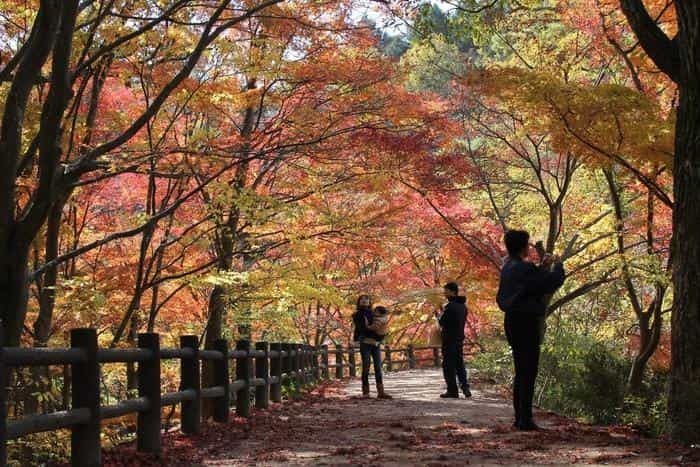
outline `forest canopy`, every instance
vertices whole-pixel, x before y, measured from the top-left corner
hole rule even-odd
[[[644,419],[638,412],[660,402],[671,363],[671,315],[678,312],[672,279],[674,215],[678,215],[678,169],[679,78],[661,65],[638,28],[641,23],[671,37],[678,33],[678,14],[671,1],[554,0],[540,1],[245,1],[96,1],[0,0],[0,298],[5,345],[66,346],[69,328],[97,327],[101,346],[133,347],[139,332],[156,332],[173,345],[180,334],[197,334],[207,348],[220,338],[303,342],[316,345],[351,341],[353,304],[361,292],[395,311],[390,322],[390,344],[426,342],[445,282],[458,281],[469,299],[468,340],[480,353],[482,369],[497,375],[507,371],[496,356],[503,353],[502,316],[493,299],[504,256],[503,235],[509,228],[524,228],[552,254],[566,251],[567,282],[550,303],[540,403],[592,420],[627,421],[656,433],[665,430],[666,418]],[[596,388],[581,374],[602,371],[616,361],[618,397],[605,411],[594,405]]]

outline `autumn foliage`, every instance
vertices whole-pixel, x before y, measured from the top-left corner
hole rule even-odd
[[[673,223],[678,89],[637,43],[617,0],[491,2],[458,1],[432,7],[421,2],[216,1],[96,2],[0,1],[0,251],[0,308],[5,342],[10,345],[65,346],[67,329],[95,326],[103,346],[132,346],[139,331],[159,332],[166,346],[185,333],[199,335],[205,347],[217,339],[296,340],[314,344],[347,342],[353,334],[349,317],[359,292],[392,309],[390,343],[422,343],[427,338],[434,312],[441,304],[440,285],[456,279],[468,295],[470,345],[483,351],[502,344],[501,315],[492,301],[503,257],[502,235],[509,227],[525,227],[553,253],[567,252],[568,283],[549,305],[551,336],[586,335],[630,363],[623,385],[634,394],[643,392],[648,364],[661,374],[668,369]],[[655,23],[672,37],[678,30],[673,1],[644,1]]]

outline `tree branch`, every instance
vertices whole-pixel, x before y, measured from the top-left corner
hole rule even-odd
[[[671,39],[662,31],[658,25],[650,15],[642,0],[620,0],[620,6],[630,25],[639,40],[642,47],[660,70],[667,74],[674,82],[679,82],[680,76],[680,55],[676,39]]]

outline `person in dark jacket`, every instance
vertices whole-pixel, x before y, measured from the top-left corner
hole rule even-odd
[[[457,380],[465,397],[471,397],[463,356],[463,345],[465,337],[464,329],[467,315],[466,300],[465,296],[459,296],[459,289],[457,283],[451,282],[444,286],[444,294],[448,301],[438,319],[442,337],[443,374],[448,390],[439,397],[446,398],[458,398],[458,391]]]
[[[373,362],[378,396],[376,397],[383,399],[391,399],[392,397],[385,392],[383,382],[382,367],[380,345],[384,336],[379,335],[368,327],[372,322],[373,318],[371,296],[364,294],[358,297],[356,308],[356,312],[352,315],[354,326],[353,340],[359,342],[362,367],[362,393],[363,397],[369,397],[370,393],[369,377],[370,363]]]
[[[521,430],[534,430],[538,428],[533,419],[532,404],[540,354],[541,333],[546,315],[547,304],[544,297],[553,294],[564,282],[565,274],[562,262],[556,257],[547,255],[539,266],[526,260],[529,255],[530,246],[528,232],[510,229],[505,235],[505,244],[509,255],[501,271],[497,302],[501,310],[505,312],[504,328],[508,342],[512,350],[515,372],[513,387],[513,403],[515,415],[514,426]]]

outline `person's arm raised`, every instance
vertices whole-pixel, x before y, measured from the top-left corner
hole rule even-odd
[[[529,263],[528,264],[524,279],[526,289],[529,295],[543,295],[552,294],[564,283],[565,275],[563,264],[559,261],[554,263],[552,268],[543,269],[539,268],[533,264]]]

